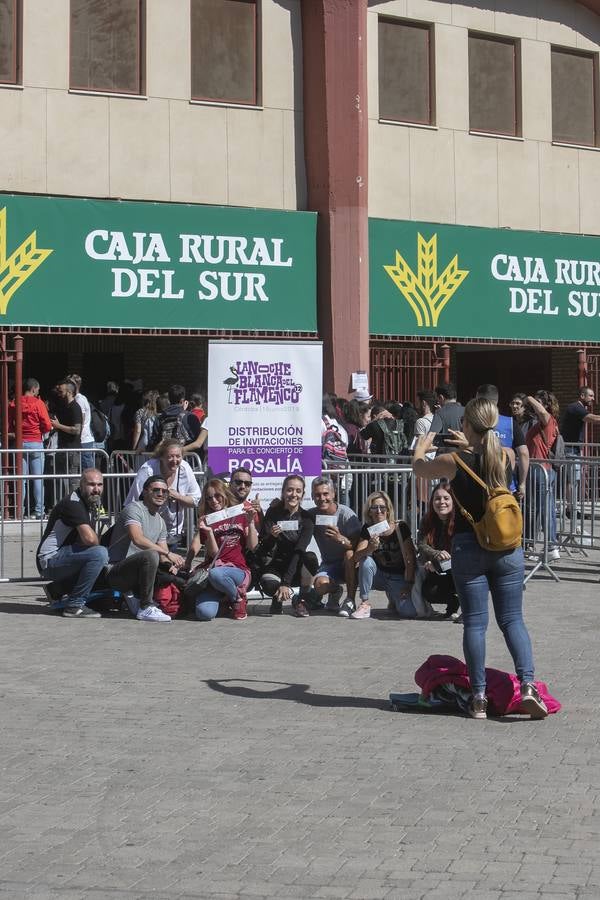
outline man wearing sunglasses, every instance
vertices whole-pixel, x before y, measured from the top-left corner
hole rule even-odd
[[[126,505],[118,515],[110,538],[109,549],[109,570],[107,579],[110,586],[125,593],[130,610],[139,621],[154,622],[171,622],[171,617],[163,613],[153,601],[154,584],[159,562],[166,561],[174,572],[184,565],[184,558],[169,550],[166,540],[167,535],[165,521],[159,513],[168,496],[168,485],[161,475],[154,475],[149,477],[143,485],[141,498]]]
[[[250,502],[254,511],[254,520],[257,531],[261,528],[264,516],[262,510],[258,492],[253,499],[249,501],[249,496],[253,482],[252,475],[249,469],[245,468],[240,468],[231,473],[230,479],[229,488],[238,503]]]

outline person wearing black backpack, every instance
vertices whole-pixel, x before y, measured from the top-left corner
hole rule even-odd
[[[385,456],[387,462],[394,463],[398,461],[398,457],[406,453],[407,449],[407,443],[402,420],[398,419],[382,404],[374,404],[371,411],[371,420],[367,426],[361,429],[360,435],[364,440],[371,439],[370,454],[378,456]]]
[[[186,390],[182,385],[174,384],[169,389],[169,406],[161,413],[157,417],[146,449],[153,452],[163,441],[172,439],[180,442],[184,447],[195,442],[199,435],[201,430],[200,422],[194,414],[187,412]]]
[[[419,437],[414,451],[413,470],[417,478],[448,478],[457,509],[451,551],[453,577],[458,593],[464,621],[463,646],[472,692],[468,713],[475,719],[486,719],[487,713],[485,655],[485,639],[489,619],[488,596],[491,591],[495,617],[513,660],[521,686],[520,712],[528,713],[532,719],[545,718],[548,710],[534,681],[534,664],[530,638],[523,617],[522,606],[524,571],[524,556],[521,544],[512,544],[512,549],[485,549],[475,529],[485,518],[491,492],[495,491],[510,496],[508,489],[515,457],[511,448],[503,449],[497,436],[498,408],[488,400],[483,398],[470,400],[464,411],[463,431],[468,449],[455,453],[443,453],[432,459],[425,458],[433,446],[433,434]],[[463,436],[455,432],[456,439]]]

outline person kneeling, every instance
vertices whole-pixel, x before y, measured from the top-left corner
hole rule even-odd
[[[155,475],[148,478],[143,485],[141,499],[127,504],[118,515],[109,541],[109,569],[107,580],[110,586],[125,593],[130,610],[139,621],[156,622],[170,622],[172,618],[160,610],[153,601],[154,584],[159,563],[162,559],[171,566],[171,571],[176,572],[184,563],[184,558],[168,550],[167,529],[160,511],[168,496],[168,485],[162,476]]]
[[[364,525],[360,535],[354,557],[359,571],[358,575],[360,604],[350,618],[365,619],[370,617],[371,608],[369,597],[371,589],[384,590],[392,607],[401,618],[417,618],[417,611],[411,599],[411,593],[415,575],[415,549],[408,526],[402,521],[396,522],[391,500],[385,492],[375,492],[368,496],[363,513]]]
[[[295,615],[306,618],[309,614],[306,603],[314,576],[318,570],[318,561],[315,554],[306,550],[313,536],[313,519],[300,507],[306,490],[303,476],[291,475],[284,478],[280,500],[270,506],[265,517],[256,554],[258,565],[261,566],[261,558],[266,559],[259,577],[260,589],[272,599],[270,614],[281,614],[284,601],[291,600]],[[298,598],[294,598],[293,585],[301,585]]]
[[[196,618],[202,621],[212,620],[217,616],[221,604],[234,620],[240,621],[247,618],[247,604],[246,593],[250,578],[250,571],[244,554],[246,549],[254,550],[259,542],[255,524],[255,513],[251,504],[245,501],[243,512],[235,511],[230,517],[226,510],[236,506],[235,499],[223,481],[215,477],[207,482],[199,507],[198,529],[190,546],[186,559],[186,568],[190,569],[195,558],[204,544],[208,571],[207,586],[195,601]]]

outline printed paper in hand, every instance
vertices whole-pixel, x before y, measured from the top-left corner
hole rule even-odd
[[[337,527],[337,517],[334,515],[315,515],[315,523],[317,526],[332,527]]]
[[[368,527],[367,530],[370,536],[373,537],[377,536],[389,530],[390,526],[387,521],[379,522]]]
[[[278,527],[283,531],[299,531],[299,524],[297,520],[283,520],[277,522]]]
[[[205,519],[207,525],[211,525],[219,522],[239,515],[243,513],[245,508],[244,504],[240,504],[208,514]]]

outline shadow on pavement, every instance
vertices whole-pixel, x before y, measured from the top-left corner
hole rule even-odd
[[[241,698],[252,699],[273,699],[289,701],[316,707],[388,709],[387,700],[371,698],[309,693],[310,685],[306,684],[292,684],[284,682],[277,682],[237,679],[207,679],[205,682],[210,689],[220,693]],[[281,686],[270,690],[262,690],[246,686],[252,684],[272,684]]]

